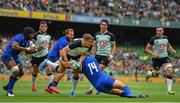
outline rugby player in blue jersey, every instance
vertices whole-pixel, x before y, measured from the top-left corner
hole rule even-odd
[[[54,72],[53,71],[59,72],[58,69],[59,65],[60,65],[59,61],[61,57],[60,52],[63,48],[67,46],[69,43],[73,41],[74,35],[74,30],[70,28],[65,31],[65,36],[64,36],[57,40],[51,51],[48,53],[47,59],[43,60],[45,61],[41,63],[40,68],[40,72],[44,72],[43,71],[47,66],[51,68],[52,69],[48,71]],[[65,72],[65,71],[61,73],[60,73],[62,77],[64,76]],[[45,90],[46,90],[47,92],[48,88],[47,86]],[[56,92],[60,91],[56,89]]]
[[[3,87],[7,92],[7,96],[14,96],[13,91],[13,89],[14,85],[19,78],[23,76],[24,73],[23,72],[21,64],[19,60],[19,53],[23,52],[24,50],[27,53],[33,53],[39,50],[37,49],[39,48],[34,48],[33,46],[29,46],[32,44],[30,44],[30,40],[34,39],[33,38],[33,34],[34,32],[33,28],[29,27],[25,27],[23,30],[23,33],[18,34],[13,37],[6,46],[6,47],[2,54],[2,60],[5,65],[6,65],[7,69],[11,70],[12,72],[12,74],[10,76],[9,81],[7,85]]]
[[[82,71],[90,82],[96,89],[97,90],[100,92],[111,94],[117,95],[122,97],[135,98],[141,98],[146,97],[149,95],[141,94],[137,95],[137,94],[132,93],[131,89],[123,83],[121,81],[113,79],[113,78],[106,75],[102,72],[99,65],[97,61],[94,57],[90,56],[81,56],[80,61],[82,61],[81,63],[81,67]]]

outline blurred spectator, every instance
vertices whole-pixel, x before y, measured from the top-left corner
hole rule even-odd
[[[71,13],[80,15],[97,16],[101,17],[104,16],[112,16],[120,18],[123,18],[142,19],[158,20],[165,21],[180,21],[180,5],[174,0],[0,0],[0,8],[11,9],[23,10],[36,11],[54,12],[57,13]]]

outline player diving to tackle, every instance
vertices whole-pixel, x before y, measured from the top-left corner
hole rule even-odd
[[[86,55],[82,55],[80,58],[81,67],[82,71],[90,82],[99,92],[103,92],[104,93],[117,95],[122,97],[135,98],[141,98],[149,96],[145,94],[137,94],[139,95],[132,93],[132,92],[130,88],[120,81],[118,80],[113,79],[113,78],[106,75],[105,74],[103,71],[101,71],[100,67],[97,61],[94,57]]]

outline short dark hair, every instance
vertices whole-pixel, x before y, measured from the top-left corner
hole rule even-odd
[[[41,20],[40,25],[43,24],[47,24],[47,21],[42,21]]]
[[[74,31],[74,29],[70,28],[69,28],[65,30],[65,34],[67,34],[71,31],[75,32]]]
[[[34,33],[34,29],[31,27],[25,27],[23,30],[23,34],[26,35],[33,34]]]
[[[90,34],[86,33],[83,35],[83,39],[88,40],[94,40],[94,37]]]
[[[105,22],[108,26],[109,24],[108,20],[104,19],[103,18],[100,22],[100,24],[103,22]]]

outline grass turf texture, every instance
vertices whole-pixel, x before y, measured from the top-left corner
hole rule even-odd
[[[0,101],[1,103],[8,102],[53,102],[69,102],[73,103],[80,102],[86,103],[93,102],[112,102],[110,103],[117,102],[180,102],[180,91],[179,84],[177,84],[177,83],[173,85],[173,89],[177,92],[176,93],[175,95],[168,95],[166,90],[166,86],[165,84],[153,83],[139,82],[135,82],[127,83],[130,87],[134,93],[146,93],[150,96],[147,98],[124,98],[113,95],[110,95],[101,93],[100,96],[96,96],[95,93],[92,95],[88,95],[90,96],[85,95],[85,91],[87,90],[89,86],[89,82],[85,81],[80,81],[77,86],[76,96],[75,97],[71,97],[69,96],[72,85],[72,82],[70,81],[63,81],[59,82],[58,87],[61,91],[61,93],[59,94],[50,94],[44,91],[45,86],[49,83],[48,82],[43,80],[39,80],[37,81],[38,91],[36,92],[32,92],[31,89],[31,82],[30,80],[24,81],[26,80],[21,80],[17,82],[14,89],[15,93],[15,97],[8,97],[7,98],[6,93],[2,88],[2,86],[6,84],[7,81],[1,80],[0,83]]]

